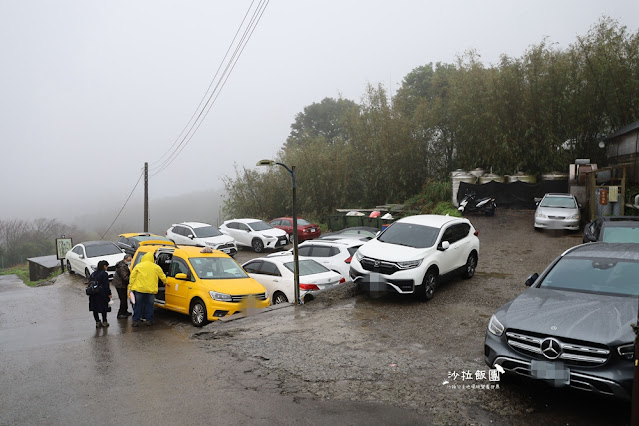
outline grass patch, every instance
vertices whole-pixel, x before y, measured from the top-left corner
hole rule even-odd
[[[48,277],[44,279],[35,281],[30,281],[29,276],[30,276],[28,264],[24,264],[0,270],[0,275],[9,275],[14,274],[18,276],[25,284],[31,287],[35,287],[41,284],[42,282],[47,281],[61,274],[60,270],[58,269]]]

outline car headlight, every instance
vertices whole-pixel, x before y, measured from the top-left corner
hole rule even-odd
[[[542,218],[546,218],[546,214],[545,216],[544,214],[540,212],[536,212],[535,215],[535,217]]]
[[[361,261],[362,258],[363,260],[364,255],[360,253],[359,249],[355,254],[355,258],[359,261]]]
[[[580,215],[579,214],[575,214],[575,215],[570,216],[570,219],[577,219],[577,221],[580,217]]]
[[[232,299],[231,295],[217,292],[213,291],[210,291],[209,293],[213,300],[226,302],[230,302],[233,300]]]
[[[623,345],[618,347],[617,350],[620,356],[624,359],[630,360],[634,359],[634,343],[629,344]]]
[[[92,265],[90,266],[93,271],[96,271],[97,270],[97,266],[96,265]]]
[[[423,258],[419,260],[407,261],[397,262],[397,265],[402,269],[410,269],[415,268],[421,265]]]
[[[215,243],[211,242],[205,242],[206,245],[211,247],[215,247],[216,245]]]
[[[492,315],[488,325],[488,331],[492,334],[493,334],[497,336],[501,336],[502,335],[504,331],[504,327],[501,323],[496,317],[495,315]]]

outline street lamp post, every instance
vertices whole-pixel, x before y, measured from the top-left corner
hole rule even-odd
[[[283,167],[290,173],[292,180],[292,207],[293,229],[293,243],[294,265],[294,297],[295,299],[294,304],[300,304],[299,272],[298,245],[298,235],[296,209],[296,183],[295,166],[289,167],[282,163],[271,160],[261,160],[255,165],[260,166],[269,166],[278,165]]]

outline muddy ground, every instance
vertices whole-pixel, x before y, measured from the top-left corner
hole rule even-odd
[[[627,424],[630,404],[611,400],[568,389],[553,389],[541,383],[509,379],[506,374],[496,383],[482,377],[482,373],[489,375],[483,353],[483,341],[488,320],[496,309],[525,290],[524,281],[530,273],[541,272],[548,263],[566,249],[582,242],[580,233],[533,231],[533,212],[501,210],[493,217],[470,217],[478,231],[481,245],[477,275],[470,280],[453,279],[441,284],[432,301],[424,303],[405,297],[387,297],[375,299],[359,293],[352,284],[347,284],[303,306],[280,309],[236,321],[213,323],[192,334],[206,351],[219,354],[229,354],[244,366],[245,382],[269,386],[283,394],[334,400],[380,402],[415,410],[424,415],[424,423],[455,424]],[[236,259],[241,263],[257,255],[242,250]],[[174,326],[186,329],[191,325],[176,316]]]

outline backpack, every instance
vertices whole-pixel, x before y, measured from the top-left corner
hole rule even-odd
[[[94,274],[91,274],[90,278],[85,291],[88,296],[94,295],[99,293],[100,291],[100,286],[97,280],[95,279]]]

